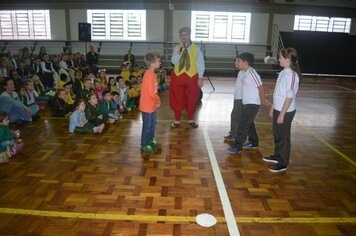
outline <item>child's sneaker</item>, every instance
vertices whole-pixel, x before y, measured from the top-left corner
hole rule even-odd
[[[287,166],[282,165],[278,163],[276,164],[268,169],[270,170],[268,171],[275,173],[282,172],[287,170]]]
[[[7,163],[9,160],[9,156],[8,158],[7,153],[6,155],[4,151],[3,153],[0,153],[0,164],[3,163]]]
[[[98,133],[102,133],[102,132],[104,129],[105,128],[105,124],[103,122],[102,124],[98,126],[99,127],[98,132]]]
[[[225,140],[232,141],[236,140],[235,136],[234,138],[230,133],[229,135],[225,136],[224,137]]]
[[[258,145],[255,145],[251,143],[246,143],[241,147],[244,149],[248,149],[258,147]]]
[[[93,128],[93,132],[95,133],[99,133],[100,127],[101,126],[97,126]]]
[[[157,141],[154,137],[150,144],[153,148],[160,148],[161,146],[161,144],[157,142]]]
[[[115,119],[111,118],[109,118],[108,121],[108,123],[113,124],[111,123],[115,123]]]
[[[155,149],[150,145],[148,145],[140,149],[142,152],[149,153],[154,153],[155,151]]]
[[[21,143],[17,143],[13,145],[12,145],[10,149],[11,149],[10,152],[11,152],[11,156],[15,156],[16,155],[21,151],[23,147],[23,143],[19,142]]]
[[[271,155],[272,156],[264,157],[263,156],[263,161],[273,163],[278,163],[278,161],[275,156]]]
[[[229,148],[228,151],[229,153],[234,154],[241,152],[241,149],[237,148],[239,147],[233,146]]]

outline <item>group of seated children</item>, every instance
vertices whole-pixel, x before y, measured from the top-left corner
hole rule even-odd
[[[24,82],[24,84],[20,84],[15,87],[15,83],[13,79],[9,78],[4,79],[1,83],[2,85],[2,91],[0,97],[0,109],[3,111],[8,113],[11,122],[31,121],[38,118],[38,114],[39,110],[44,108],[47,103],[49,99],[45,94],[42,83],[36,75],[33,75],[32,79],[29,79]]]

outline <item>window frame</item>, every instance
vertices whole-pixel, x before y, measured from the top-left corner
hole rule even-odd
[[[302,15],[295,15],[294,20],[294,25],[293,30],[296,31],[307,31],[326,32],[341,33],[345,33],[349,34],[351,29],[351,18],[333,17],[318,16]],[[339,27],[342,23],[344,27]],[[309,24],[307,23],[309,20]]]
[[[191,27],[192,31],[191,35],[193,41],[214,42],[239,43],[250,43],[251,21],[251,13],[241,12],[229,12],[207,11],[191,11]],[[225,37],[219,34],[218,30],[223,26],[223,21],[221,20],[225,17],[226,26],[224,31]],[[198,18],[203,19],[205,16],[205,21],[208,20],[207,25],[199,27],[197,24]],[[234,27],[239,27],[242,21],[243,30],[238,34],[233,34]],[[207,32],[207,37],[198,37],[199,32]],[[243,35],[239,38],[234,38],[234,35]],[[218,16],[220,21],[217,22]],[[203,27],[207,28],[204,31]]]
[[[51,33],[50,14],[50,10],[46,9],[42,10],[0,10],[0,40],[49,40],[52,38]],[[3,30],[7,28],[7,31]]]
[[[91,36],[92,40],[113,41],[146,41],[146,10],[128,10],[114,9],[112,10],[108,9],[104,10],[92,9],[87,9],[87,22],[91,24],[92,28],[91,32]],[[100,27],[96,26],[93,22],[93,14],[104,14],[103,20],[104,20],[103,26],[101,26],[104,31],[104,36],[99,36],[95,35],[95,29],[100,30]],[[132,16],[131,20],[137,21],[133,23],[132,29],[135,29],[134,24],[139,25],[140,37],[130,36],[130,33],[130,15],[135,15],[137,16]],[[118,36],[113,36],[113,31],[115,35],[120,31],[119,25],[122,25],[122,37]],[[118,21],[120,18],[119,14],[122,14],[122,24]],[[114,32],[112,25],[116,26]],[[115,14],[115,21],[113,15]],[[134,35],[134,31],[131,31],[132,32]],[[111,23],[116,22],[115,24]]]

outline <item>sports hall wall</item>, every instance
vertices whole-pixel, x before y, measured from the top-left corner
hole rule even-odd
[[[244,1],[240,0],[232,1],[220,1],[218,2],[210,0],[202,1],[192,1],[184,0],[176,1],[172,0],[162,1],[140,1],[120,2],[112,0],[106,0],[104,4],[93,0],[78,0],[73,3],[68,0],[38,0],[26,2],[21,0],[3,0],[0,4],[0,10],[11,9],[50,9],[51,32],[52,40],[78,40],[78,22],[87,22],[87,9],[146,9],[146,40],[153,42],[178,42],[177,33],[179,28],[183,26],[190,26],[191,22],[191,10],[216,11],[251,12],[250,44],[271,44],[273,25],[277,25],[280,31],[289,32],[293,32],[294,18],[294,14],[311,15],[348,17],[352,18],[351,29],[350,35],[356,35],[356,2],[354,8],[346,6],[337,7],[321,6],[309,6],[285,4],[267,4],[264,2],[278,2],[276,1],[259,1]],[[214,57],[226,57],[225,53],[231,53],[232,58],[234,58],[234,51],[225,52],[222,47],[221,55],[214,50]],[[255,53],[256,58],[263,58],[265,55],[265,51]],[[113,50],[107,50],[105,54],[117,55],[117,51]]]

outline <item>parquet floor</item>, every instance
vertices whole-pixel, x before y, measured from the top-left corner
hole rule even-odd
[[[273,174],[268,171],[268,165],[261,160],[261,156],[273,153],[273,144],[271,126],[267,107],[262,107],[256,121],[260,142],[260,148],[232,155],[227,152],[228,144],[223,142],[223,137],[228,132],[233,99],[234,79],[214,78],[215,92],[211,93],[210,84],[205,84],[203,102],[197,115],[200,127],[194,130],[186,126],[172,130],[169,125],[173,115],[168,106],[168,91],[162,94],[162,105],[158,115],[157,138],[162,144],[162,151],[153,155],[141,154],[139,150],[141,127],[139,112],[132,112],[119,124],[108,125],[104,133],[100,135],[68,134],[68,120],[61,118],[51,118],[45,110],[39,121],[19,127],[25,142],[24,151],[6,164],[0,165],[0,235],[116,235],[129,236],[198,235],[221,236],[229,235],[222,205],[208,152],[207,136],[211,142],[239,230],[241,235],[356,235],[356,153],[355,149],[356,117],[356,80],[307,80],[302,86],[299,93],[297,114],[292,128],[292,160],[287,173]],[[195,216],[201,213],[211,213],[219,222],[208,229],[195,224]],[[275,80],[264,80],[265,88],[270,101]]]

